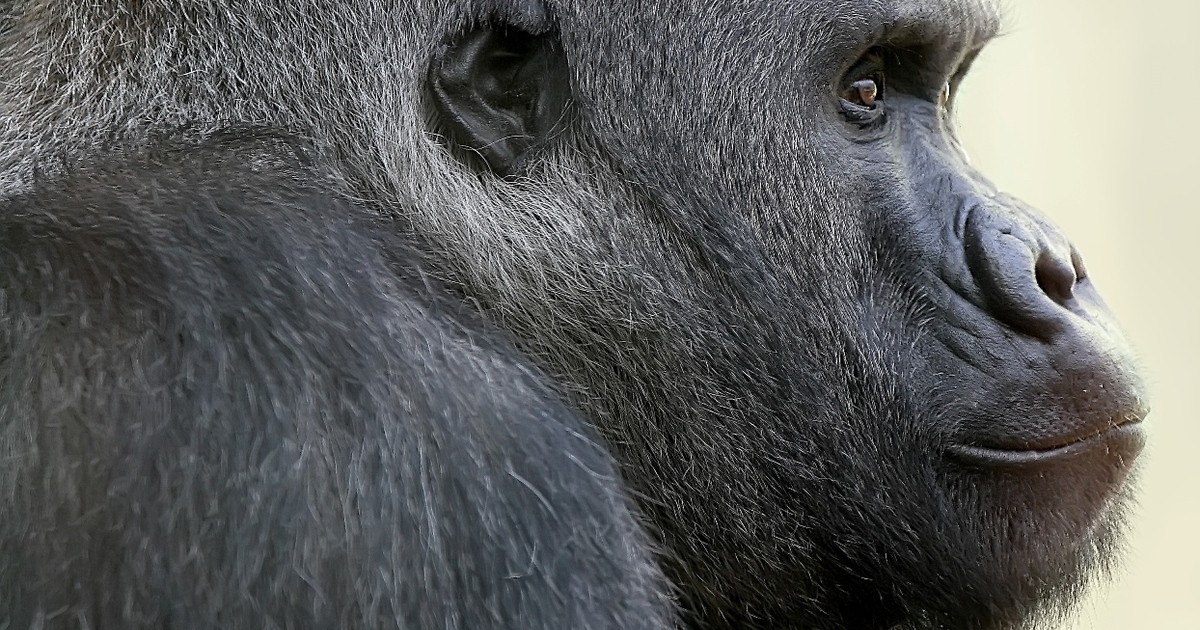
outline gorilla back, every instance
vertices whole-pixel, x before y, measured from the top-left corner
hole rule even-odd
[[[1065,612],[1089,580],[1112,566],[1147,402],[1125,344],[1075,249],[1045,217],[996,189],[966,162],[952,128],[953,93],[998,25],[995,6],[984,0],[562,2],[557,0],[92,2],[15,1],[0,24],[0,257],[0,485],[7,499],[0,527],[0,583],[10,624],[211,627],[672,627],[834,628],[1015,628]],[[261,129],[286,129],[286,139],[260,141]]]

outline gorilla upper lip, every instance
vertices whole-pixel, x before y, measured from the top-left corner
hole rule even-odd
[[[1130,460],[1139,453],[1144,443],[1144,433],[1141,424],[1146,414],[1144,410],[1110,418],[1103,427],[1093,429],[1085,433],[1071,435],[1041,442],[1018,445],[974,444],[969,443],[957,444],[950,447],[949,452],[954,458],[967,463],[1015,467],[1051,464],[1086,455],[1100,448],[1105,448],[1105,456],[1116,456],[1124,460]]]

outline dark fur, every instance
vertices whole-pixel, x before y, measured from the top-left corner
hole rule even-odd
[[[655,628],[668,618],[654,568],[606,451],[498,336],[452,306],[416,266],[413,248],[362,209],[285,174],[314,176],[276,160],[242,161],[261,147],[239,143],[125,161],[112,159],[0,205],[0,273],[4,463],[4,518],[0,520],[0,605],[7,627],[366,627]]]
[[[1062,376],[1026,354],[1015,323],[977,283],[955,233],[957,216],[1034,216],[998,194],[962,161],[942,113],[918,91],[959,67],[996,29],[994,7],[975,0],[743,2],[553,2],[509,1],[15,1],[0,34],[0,195],[0,351],[0,602],[11,626],[668,628],[675,613],[665,593],[677,587],[685,623],[698,627],[907,628],[1012,628],[1063,608],[1112,553],[1128,468],[1088,463],[1039,479],[954,466],[944,452],[987,427],[1026,421],[1035,435],[1065,403],[1082,417],[1098,406],[1043,384]],[[463,31],[493,24],[555,36],[570,72],[570,117],[504,180],[440,146],[426,96],[429,65]],[[893,136],[869,138],[847,128],[829,88],[874,38],[918,71],[897,83]],[[304,148],[281,144],[204,139],[230,128],[286,128]],[[183,126],[195,148],[172,150],[153,139]],[[628,502],[632,496],[660,548],[656,562]]]

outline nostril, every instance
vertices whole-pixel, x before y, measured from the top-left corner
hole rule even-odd
[[[1072,246],[1071,253],[1071,260],[1074,270],[1076,278],[1076,284],[1081,283],[1089,277],[1081,255]]]
[[[1042,292],[1057,303],[1062,305],[1073,299],[1077,281],[1085,277],[1082,266],[1082,261],[1073,250],[1069,262],[1049,251],[1042,251],[1035,264],[1035,273],[1036,281]]]

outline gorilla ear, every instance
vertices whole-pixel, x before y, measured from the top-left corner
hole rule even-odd
[[[430,73],[429,89],[436,133],[440,134],[457,157],[472,167],[488,169],[508,178],[519,172],[526,158],[565,129],[569,95],[569,78],[566,62],[559,42],[552,29],[535,34],[511,24],[493,24],[475,28],[454,39],[442,54],[434,58]]]

